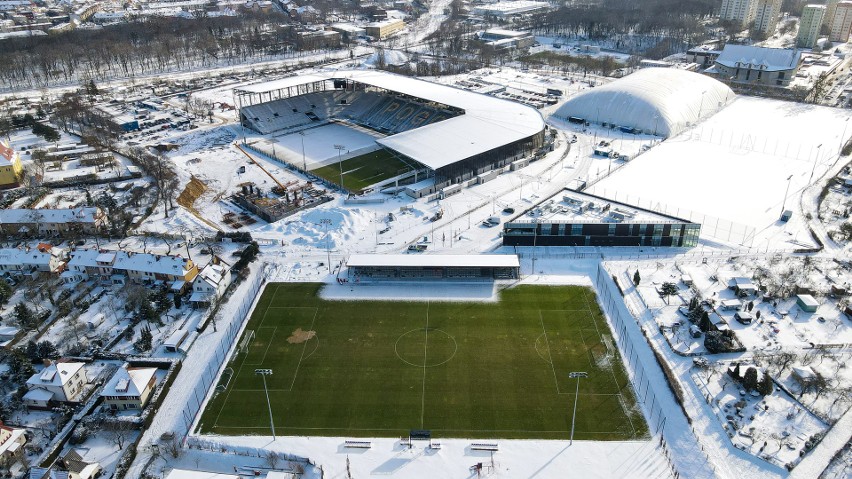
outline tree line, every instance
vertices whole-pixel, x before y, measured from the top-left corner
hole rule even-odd
[[[288,16],[282,13],[257,14],[250,12],[237,16],[187,18],[165,17],[150,17],[135,19],[125,23],[95,30],[81,29],[55,35],[9,39],[0,43],[0,62],[5,66],[0,71],[0,89],[38,88],[61,84],[78,83],[82,80],[120,78],[228,64],[233,64],[297,54],[301,51],[311,51],[313,46],[299,44],[297,30]]]

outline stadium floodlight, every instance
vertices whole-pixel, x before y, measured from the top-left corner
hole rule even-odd
[[[573,443],[573,438],[575,426],[576,411],[577,407],[577,403],[579,392],[579,382],[580,378],[588,378],[588,372],[569,372],[569,378],[576,378],[577,382],[575,394],[574,408],[573,410],[571,431],[570,442],[571,446]]]
[[[786,202],[789,190],[791,180],[793,176],[794,175],[791,175],[787,178],[788,184],[785,191],[784,199],[782,203],[781,214],[783,215],[785,210]]]
[[[340,185],[341,189],[345,189],[343,183],[343,175],[341,155],[342,150],[346,149],[346,146],[341,144],[337,144],[333,145],[333,147],[338,150],[338,160],[340,172]]]
[[[271,430],[272,432],[273,442],[276,438],[272,410],[265,377],[273,374],[273,369],[255,369],[255,374],[261,376],[263,380],[264,389],[268,405],[270,420]]]
[[[819,158],[822,145],[823,144],[819,144],[817,147],[817,151],[815,156],[814,163],[810,177],[808,182],[808,186],[810,186],[812,182],[815,171]]]
[[[301,138],[301,142],[303,157],[303,169],[306,174],[307,172],[306,159],[304,141],[305,132],[302,130],[298,132]]]
[[[330,250],[329,241],[329,237],[328,228],[332,223],[330,219],[325,218],[320,220],[320,224],[324,225],[325,229],[326,242],[327,261],[328,265],[329,273],[331,273]]]

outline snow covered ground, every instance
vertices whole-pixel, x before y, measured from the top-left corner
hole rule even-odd
[[[259,140],[248,140],[250,144],[259,146],[264,151],[269,152],[301,168],[304,160],[309,171],[338,161],[379,149],[375,141],[380,135],[364,129],[358,129],[340,124],[333,123],[313,128],[309,128],[297,133],[292,133]],[[339,151],[334,145],[343,145],[343,149]],[[302,148],[304,144],[304,157]]]
[[[852,114],[847,110],[739,96],[727,107],[701,124],[665,141],[591,189],[593,193],[636,204],[664,207],[674,214],[691,216],[700,221],[705,215],[756,228],[756,233],[744,246],[765,247],[771,242],[774,248],[790,249],[809,242],[802,220],[797,198],[806,185],[821,176],[837,161],[840,142]],[[778,221],[783,206],[794,211],[793,220],[787,223]],[[713,237],[709,223],[701,231]],[[725,241],[726,231],[719,231],[715,236]],[[789,193],[785,200],[789,177]],[[846,130],[846,139],[852,131]]]

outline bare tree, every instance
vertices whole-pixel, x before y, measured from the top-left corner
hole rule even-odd
[[[115,421],[106,424],[104,428],[105,436],[110,443],[116,446],[119,450],[123,449],[130,436],[132,425],[130,422],[124,421]]]

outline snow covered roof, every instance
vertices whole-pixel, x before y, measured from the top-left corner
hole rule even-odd
[[[579,94],[569,100],[556,111],[555,116],[562,118],[577,117],[593,123],[606,123],[638,129],[666,137],[675,135],[701,118],[709,117],[735,97],[733,91],[722,83],[705,75],[678,69],[647,68],[602,86],[597,87]]]
[[[84,249],[80,249],[70,253],[71,258],[68,263],[69,267],[77,267],[81,268],[90,267],[98,267],[97,259],[100,255],[100,252],[96,250]]]
[[[39,373],[36,373],[27,380],[27,385],[32,387],[45,386],[61,386],[70,380],[80,369],[84,367],[85,363],[79,362],[55,362],[48,366]]]
[[[37,387],[28,391],[23,397],[24,400],[35,401],[41,402],[42,401],[50,401],[53,397],[53,393],[45,389]]]
[[[352,254],[347,262],[349,267],[393,267],[402,266],[427,267],[519,267],[519,261],[517,255],[501,255],[497,254],[483,255],[436,255],[410,254],[389,254],[385,255],[373,254]]]
[[[0,167],[6,167],[10,166],[14,163],[19,161],[17,154],[14,150],[7,142],[0,142]]]
[[[213,264],[211,263],[204,267],[199,273],[195,281],[204,281],[213,286],[218,286],[229,271],[223,264]]]
[[[155,375],[157,370],[156,368],[133,368],[125,366],[118,369],[101,391],[101,396],[124,397],[140,397],[148,384]]]
[[[15,248],[2,248],[0,251],[0,265],[49,265],[52,257],[51,252],[42,252],[36,249],[28,251]]]
[[[240,476],[236,475],[211,472],[180,469],[172,469],[166,477],[166,479],[240,479]]]
[[[94,223],[95,219],[98,215],[98,208],[94,207],[84,207],[86,208],[63,209],[6,209],[0,210],[0,224],[14,224],[40,222],[41,223],[67,223],[71,222],[80,223]]]
[[[21,444],[19,438],[24,435],[25,431],[24,429],[11,428],[0,423],[0,428],[5,433],[6,439],[0,442],[0,455],[4,455],[8,453],[13,453],[19,449]]]
[[[453,87],[380,71],[362,70],[351,70],[284,78],[280,80],[240,87],[236,92],[260,93],[314,82],[337,79],[346,79],[462,109],[464,114],[377,140],[379,144],[396,151],[434,170],[537,134],[544,130],[544,120],[536,109],[517,103]]]
[[[129,254],[122,252],[115,252],[118,256],[113,266],[115,269],[139,272],[148,272],[158,274],[165,274],[179,276],[183,276],[188,266],[187,260],[178,256],[165,256],[142,253]]]
[[[780,71],[793,69],[797,67],[801,58],[801,51],[792,49],[769,48],[745,45],[735,45],[727,44],[715,62],[727,67],[736,68],[760,69],[766,71]]]
[[[817,307],[821,304],[811,295],[807,294],[801,294],[797,296],[797,300],[801,302],[805,306]]]

